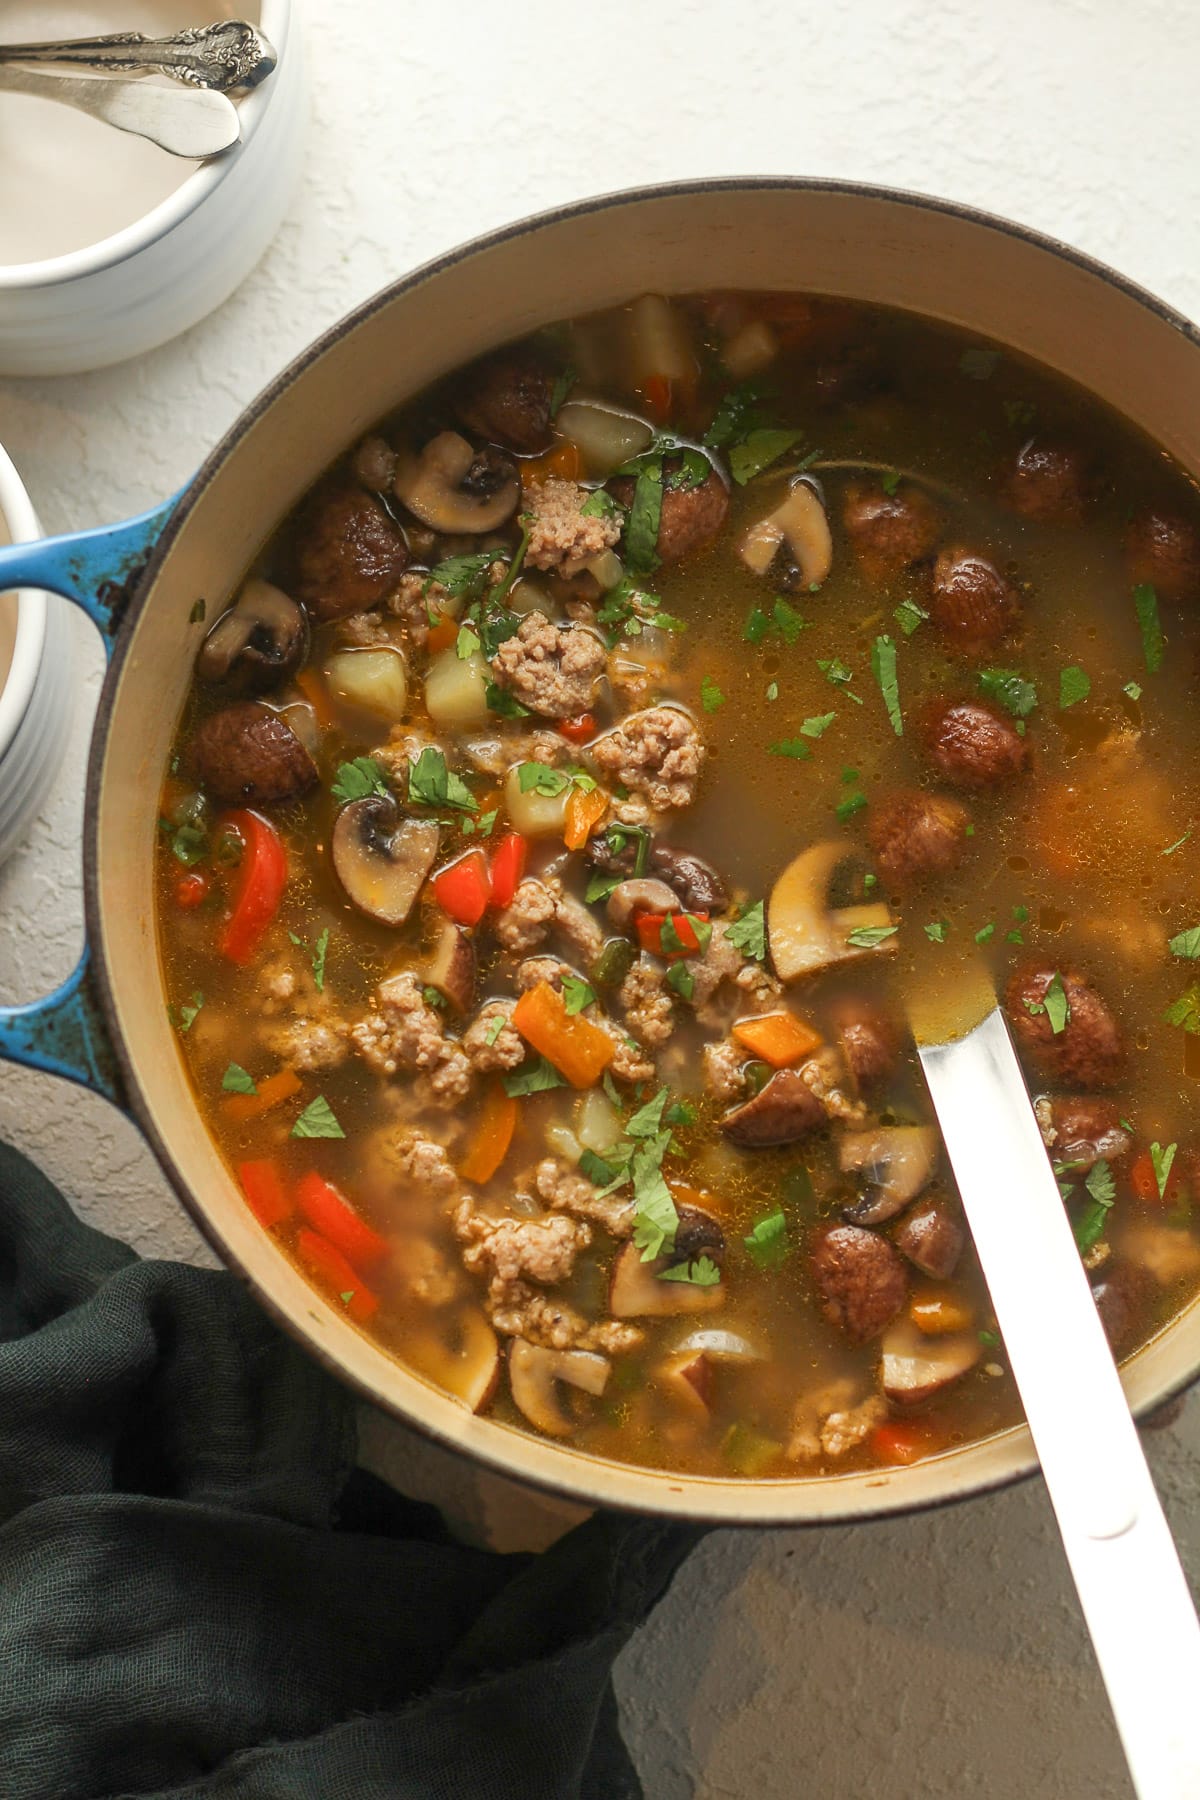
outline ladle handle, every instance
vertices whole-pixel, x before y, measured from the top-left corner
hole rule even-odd
[[[99,631],[110,657],[132,592],[179,497],[115,526],[0,547],[0,592],[27,587],[56,593],[82,607]],[[92,971],[89,947],[85,945],[80,961],[66,981],[50,995],[24,1005],[0,1008],[0,1059],[63,1076],[101,1094],[120,1107],[125,1105],[124,1086]]]

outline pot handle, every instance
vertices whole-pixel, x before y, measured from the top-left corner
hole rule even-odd
[[[178,501],[176,497],[118,525],[0,548],[0,592],[24,587],[53,592],[79,605],[97,627],[110,658],[132,591]],[[90,963],[90,950],[86,944],[79,963],[67,980],[50,995],[22,1006],[0,1007],[0,1059],[63,1076],[99,1093],[124,1110],[126,1106],[124,1085],[102,1012]]]

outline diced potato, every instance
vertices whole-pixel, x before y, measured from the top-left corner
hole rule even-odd
[[[638,385],[655,376],[678,382],[685,382],[695,377],[696,363],[688,321],[679,308],[661,295],[647,294],[635,302],[630,310],[630,344],[634,378]]]
[[[575,1130],[580,1146],[602,1156],[622,1135],[621,1116],[601,1089],[592,1089],[584,1096],[577,1106],[575,1120]]]
[[[550,1152],[573,1164],[579,1161],[581,1153],[581,1145],[577,1135],[559,1121],[546,1126],[545,1141]]]
[[[571,401],[561,408],[556,419],[557,428],[579,451],[583,461],[585,475],[592,479],[608,478],[622,463],[646,450],[653,438],[653,429],[644,420],[610,406],[588,401]]]
[[[532,789],[523,792],[520,786],[520,768],[524,765],[518,765],[509,772],[505,782],[504,801],[508,821],[512,829],[526,836],[561,836],[565,828],[566,809],[571,789],[569,783],[560,794],[551,796]]]
[[[619,558],[613,550],[608,549],[589,559],[584,565],[584,569],[594,577],[602,591],[607,592],[618,585],[623,578],[624,572],[623,566]]]
[[[522,575],[514,584],[506,597],[505,604],[513,612],[523,616],[536,611],[555,622],[563,616],[563,608],[557,599],[546,590],[536,579]]]
[[[768,324],[760,320],[746,324],[729,338],[720,354],[727,371],[739,381],[764,370],[775,360],[779,350],[778,340]]]
[[[338,701],[395,722],[402,719],[406,711],[408,687],[406,661],[401,650],[389,647],[344,648],[329,656],[325,666],[325,675],[330,691]]]
[[[435,726],[452,729],[471,729],[485,724],[490,717],[486,696],[486,688],[491,678],[490,666],[480,652],[476,651],[461,659],[454,645],[431,658],[426,677],[425,692],[426,707]]]

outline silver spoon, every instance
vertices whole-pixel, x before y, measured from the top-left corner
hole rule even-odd
[[[131,79],[103,77],[77,77],[46,71],[0,67],[0,87],[72,106],[120,130],[146,139],[174,155],[201,160],[224,152],[240,141],[241,131],[238,109],[224,94],[164,87]]]
[[[981,1024],[944,1043],[945,1023],[909,1004],[918,1051],[1043,1472],[1138,1800],[1195,1800],[1200,1794],[1200,1737],[1194,1716],[1200,1689],[1200,1625],[1089,1287],[1004,1019],[988,982]]]
[[[151,39],[138,32],[71,40],[0,45],[0,62],[46,62],[135,74],[160,73],[190,85],[222,92],[260,84],[276,67],[277,55],[267,38],[245,21],[221,21],[210,25],[191,28],[167,37]]]

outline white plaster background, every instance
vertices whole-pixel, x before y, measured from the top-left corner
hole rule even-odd
[[[807,173],[875,180],[974,202],[1039,227],[1111,261],[1190,313],[1200,316],[1200,161],[1197,150],[1200,9],[1189,0],[863,0],[562,4],[395,5],[395,0],[308,0],[316,115],[307,164],[286,226],[256,273],[222,310],[183,339],[135,364],[82,379],[0,383],[0,433],[51,530],[115,520],[180,485],[251,394],[318,331],[393,276],[479,230],[559,202],[628,184],[716,173]],[[859,1800],[1124,1800],[1130,1791],[1040,1485],[930,1516],[823,1532],[724,1533],[708,1538],[618,1665],[625,1729],[652,1799]],[[127,1237],[143,1255],[205,1254],[134,1130],[102,1103],[45,1077],[0,1073],[0,1133],[30,1152],[96,1224]],[[80,629],[75,719],[63,775],[26,848],[0,876],[0,998],[28,999],[65,975],[80,945],[78,842],[82,772],[100,654]],[[533,1541],[556,1529],[562,1513],[433,1453],[383,1420],[367,1421],[370,1455],[402,1482],[445,1497],[466,1529]],[[1200,1406],[1151,1442],[1151,1454],[1188,1567],[1200,1579]]]

